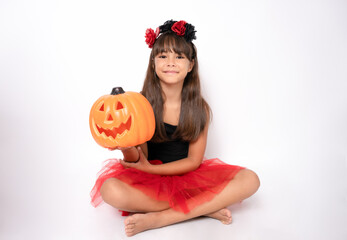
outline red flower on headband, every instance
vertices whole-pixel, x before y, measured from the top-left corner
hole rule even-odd
[[[146,32],[145,36],[146,40],[145,40],[147,44],[150,47],[148,48],[152,48],[157,36],[157,35],[154,31],[154,30],[150,28],[146,30]]]
[[[180,21],[179,21],[173,24],[171,28],[171,30],[177,34],[179,36],[184,36],[186,29],[186,27],[185,29],[186,22],[182,20]]]

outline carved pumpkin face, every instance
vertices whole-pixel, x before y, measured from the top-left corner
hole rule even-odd
[[[90,112],[89,123],[91,132],[96,142],[100,145],[106,148],[124,147],[135,146],[143,143],[151,139],[154,133],[155,127],[155,119],[152,107],[145,97],[139,93],[133,92],[125,92],[122,88],[118,87],[113,89],[111,94],[100,97],[93,105]]]

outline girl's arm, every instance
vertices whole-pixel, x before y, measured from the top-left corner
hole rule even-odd
[[[197,139],[189,144],[189,150],[187,158],[164,164],[158,165],[151,165],[147,160],[147,145],[138,148],[139,157],[139,161],[136,163],[131,163],[122,161],[123,166],[128,167],[132,167],[152,174],[167,175],[180,175],[197,169],[200,165],[203,159],[207,141],[208,125],[206,123],[206,127]],[[134,148],[131,149],[135,150]]]
[[[129,162],[134,162],[138,161],[140,157],[139,153],[137,149],[137,147],[128,147],[126,148],[120,148],[123,154],[123,160]],[[148,154],[147,153],[147,143],[143,143],[145,144],[140,145],[141,148],[147,159]]]

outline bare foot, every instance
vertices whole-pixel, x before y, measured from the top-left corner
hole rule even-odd
[[[124,222],[125,226],[125,232],[128,237],[132,236],[143,231],[159,227],[159,226],[156,225],[156,213],[147,213],[145,214],[135,214],[126,218]]]
[[[151,213],[141,214],[135,214],[127,217],[124,222],[125,226],[125,232],[128,237],[132,236],[138,233],[142,232],[146,230],[162,227],[167,225],[168,224],[172,224],[170,223],[164,222],[162,217],[161,212],[149,212]],[[232,221],[231,212],[227,208],[223,208],[213,213],[205,215],[206,216],[219,220],[224,224],[230,224]]]
[[[220,210],[210,214],[204,215],[208,217],[214,218],[221,221],[224,224],[230,224],[232,221],[231,211],[229,209],[225,208],[221,209]]]

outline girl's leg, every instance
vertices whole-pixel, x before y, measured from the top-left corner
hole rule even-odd
[[[168,203],[164,201],[160,202],[153,199],[144,194],[139,190],[134,188],[123,182],[115,178],[111,178],[106,180],[102,186],[100,191],[104,202],[105,202],[114,207],[121,210],[131,212],[155,212],[162,211],[170,207]],[[226,224],[231,223],[231,214],[228,209],[224,208],[212,213],[206,214],[206,216],[217,219],[221,221]]]
[[[105,202],[114,207],[121,210],[131,212],[155,212],[164,210],[170,207],[167,201],[157,201],[149,197],[143,193],[139,190],[115,178],[111,178],[106,180],[102,186],[100,190],[101,195],[104,201]]]
[[[250,170],[245,169],[240,171],[228,185],[224,188],[222,192],[215,196],[212,200],[197,207],[187,214],[176,211],[170,208],[157,212],[152,212],[145,214],[135,214],[125,219],[125,231],[128,236],[132,236],[140,232],[150,229],[162,227],[187,220],[195,217],[217,213],[228,206],[241,201],[249,197],[255,193],[259,187],[260,183],[257,175]]]

